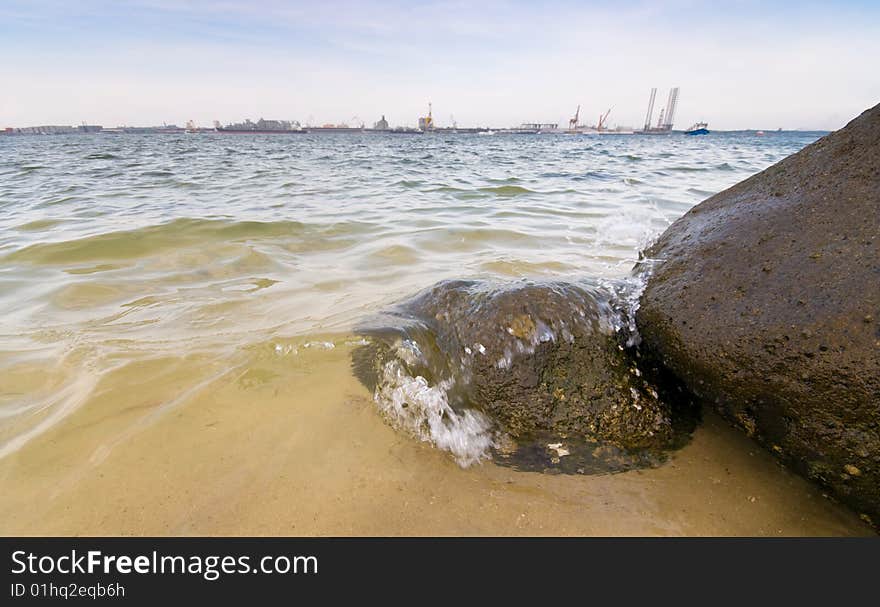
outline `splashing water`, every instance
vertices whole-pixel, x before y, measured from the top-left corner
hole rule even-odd
[[[454,380],[448,379],[431,386],[423,376],[412,376],[400,361],[393,360],[385,364],[374,398],[382,414],[395,427],[452,454],[460,466],[467,467],[489,457],[490,449],[496,445],[495,433],[490,419],[478,411],[472,409],[456,412],[449,404],[448,391]]]
[[[675,415],[683,409],[660,399],[653,379],[646,377],[631,349],[639,337],[629,313],[634,310],[642,286],[643,274],[608,283],[607,289],[587,283],[547,282],[444,281],[365,321],[357,330],[373,339],[371,345],[352,358],[364,385],[373,386],[376,405],[391,425],[449,452],[463,468],[493,456],[522,459],[521,454],[538,443],[556,444],[560,438],[575,441],[570,445],[583,457],[586,441],[609,448],[616,461],[602,471],[651,462],[627,455],[650,448],[656,454],[674,442]],[[591,469],[600,470],[601,457],[591,456]],[[540,465],[540,457],[530,454],[531,466]],[[549,456],[558,465],[561,456]]]

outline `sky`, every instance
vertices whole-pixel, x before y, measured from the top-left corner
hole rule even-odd
[[[305,124],[373,122],[384,114],[391,124],[414,126],[431,101],[437,125],[506,127],[526,122],[567,122],[580,104],[582,122],[589,125],[610,108],[610,125],[642,126],[651,87],[659,88],[654,121],[670,86],[681,87],[676,128],[704,119],[714,129],[837,129],[880,99],[880,3],[875,0],[762,2],[749,0],[591,1],[436,0],[422,1],[380,0],[301,2],[273,0],[0,0],[0,127],[54,124],[150,125],[193,121],[203,126],[257,118],[298,120]]]

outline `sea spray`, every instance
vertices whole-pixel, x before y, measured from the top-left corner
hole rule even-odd
[[[408,432],[422,441],[426,441],[443,450],[449,451],[461,467],[467,467],[489,457],[491,448],[496,445],[494,425],[488,417],[475,409],[467,409],[457,412],[450,405],[448,399],[448,389],[453,380],[448,379],[431,386],[423,376],[412,376],[400,361],[394,360],[385,363],[374,399],[383,415],[394,427]]]

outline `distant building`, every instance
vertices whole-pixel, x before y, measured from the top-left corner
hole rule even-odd
[[[382,115],[381,119],[374,124],[374,130],[389,130],[389,124],[384,115]]]

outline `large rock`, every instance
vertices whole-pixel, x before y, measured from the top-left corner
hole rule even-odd
[[[383,369],[389,362],[405,365],[407,377],[424,377],[424,388],[411,393],[411,402],[433,386],[441,386],[453,411],[475,410],[491,419],[496,429],[520,445],[565,442],[564,451],[571,452],[578,446],[590,445],[590,452],[613,454],[618,460],[604,469],[621,469],[638,462],[624,458],[622,451],[669,448],[675,441],[672,405],[658,395],[658,386],[637,366],[635,356],[623,346],[621,327],[623,319],[609,294],[589,286],[555,282],[499,284],[480,281],[448,281],[437,284],[359,329],[373,339],[373,346],[360,354],[356,363],[360,377],[386,401],[402,394],[382,387]],[[395,418],[410,416],[418,403],[400,402],[407,411],[391,411]],[[398,384],[397,373],[384,381]],[[596,446],[612,447],[604,451]]]
[[[672,225],[645,254],[651,274],[636,318],[646,348],[658,356],[694,392],[800,472],[824,485],[843,501],[880,523],[880,109],[877,105],[845,126],[766,170],[701,203]]]

